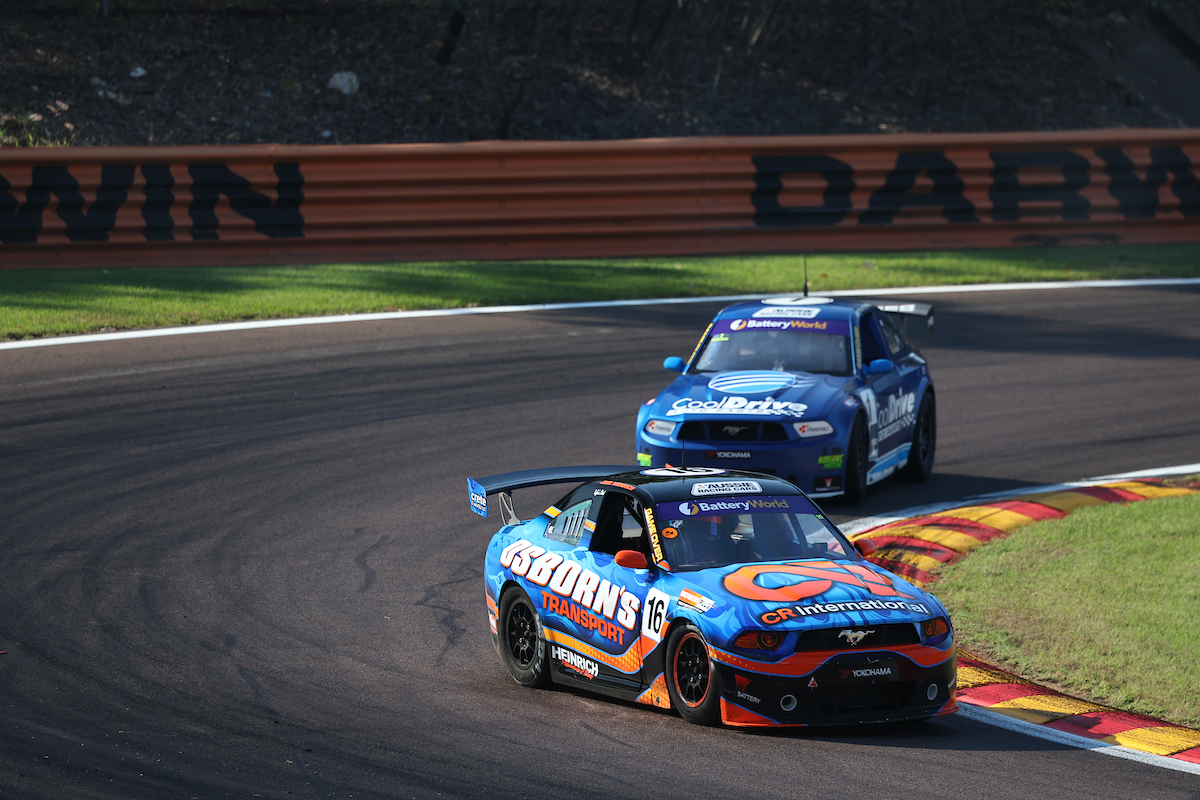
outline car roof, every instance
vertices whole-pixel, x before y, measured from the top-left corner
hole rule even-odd
[[[761,317],[795,317],[800,315],[799,308],[816,309],[805,314],[828,320],[851,320],[858,309],[868,307],[870,304],[855,300],[842,300],[828,297],[793,295],[782,295],[764,299],[738,303],[724,308],[716,315],[715,320],[736,319],[757,315]],[[765,309],[773,309],[777,313],[772,313]]]
[[[763,473],[728,469],[698,468],[688,470],[689,474],[680,474],[681,467],[661,469],[649,469],[612,475],[598,482],[599,486],[635,490],[638,494],[647,495],[653,503],[687,500],[714,494],[727,497],[741,495],[766,496],[788,495],[805,496],[801,490],[785,480]],[[692,490],[697,484],[718,484],[705,492]]]

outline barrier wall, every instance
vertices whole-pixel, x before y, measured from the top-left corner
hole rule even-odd
[[[993,247],[1039,245],[1200,241],[1200,131],[1168,129],[1006,134],[920,134],[823,137],[703,138],[588,142],[494,142],[424,145],[169,147],[0,150],[0,268],[40,268],[295,263],[340,260],[446,260]]]

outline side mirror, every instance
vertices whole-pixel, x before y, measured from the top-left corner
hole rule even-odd
[[[891,360],[882,358],[871,361],[865,370],[865,374],[870,375],[884,374],[892,371],[896,368],[894,364]]]
[[[868,557],[874,554],[877,550],[877,546],[873,540],[869,538],[859,538],[854,543],[855,549],[864,557]]]
[[[686,366],[685,362],[679,357],[673,356],[671,357],[667,357],[663,362],[663,368],[673,371],[682,373]]]
[[[648,569],[649,567],[647,560],[644,554],[639,551],[633,550],[621,550],[616,553],[615,558],[616,563],[623,567],[631,569]]]

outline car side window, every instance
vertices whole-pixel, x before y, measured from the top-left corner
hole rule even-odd
[[[906,349],[907,345],[900,333],[886,316],[880,315],[878,319],[884,340],[890,352],[893,356],[897,355]]]
[[[591,504],[591,497],[585,500],[568,506],[558,517],[551,521],[546,530],[545,537],[550,540],[557,541],[573,546],[578,546],[585,530],[585,524]]]
[[[634,549],[648,554],[648,536],[645,528],[643,513],[639,503],[633,498],[616,492],[610,492],[603,500],[596,522],[596,530],[593,535],[590,547],[591,551],[613,554],[625,549]]]
[[[877,324],[874,319],[874,315],[864,314],[860,321],[860,340],[862,348],[862,361],[864,365],[869,364],[874,360],[887,357],[880,345],[877,329]]]

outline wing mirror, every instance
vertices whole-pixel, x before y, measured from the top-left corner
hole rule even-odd
[[[854,548],[864,557],[868,557],[874,554],[877,550],[877,546],[873,540],[869,538],[861,538],[854,541]]]
[[[679,357],[671,356],[663,360],[663,368],[669,370],[683,373],[686,366],[685,362]]]
[[[623,567],[631,569],[648,569],[649,567],[647,560],[644,554],[639,551],[633,550],[621,550],[616,553],[615,558],[616,563]]]
[[[896,368],[894,364],[891,360],[882,358],[871,361],[865,370],[865,375],[871,375],[884,374],[892,371]]]

